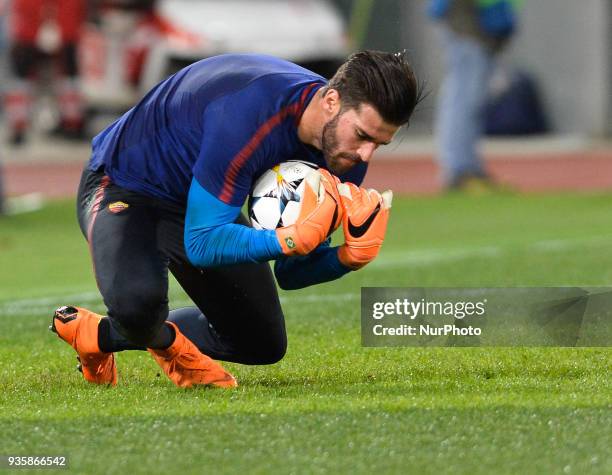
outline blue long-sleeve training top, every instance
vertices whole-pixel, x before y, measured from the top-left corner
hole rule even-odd
[[[92,155],[89,166],[91,170],[103,170],[115,184],[133,191],[186,206],[185,233],[185,248],[188,259],[195,265],[202,267],[247,262],[261,262],[283,256],[274,231],[260,231],[234,223],[254,182],[263,172],[284,161],[292,159],[306,160],[327,168],[321,152],[302,143],[298,138],[297,129],[302,113],[314,95],[326,82],[324,78],[290,62],[264,55],[223,55],[203,60],[186,67],[153,88],[138,104],[94,138]],[[340,179],[361,184],[368,165],[360,164]],[[330,262],[338,257],[328,250]]]

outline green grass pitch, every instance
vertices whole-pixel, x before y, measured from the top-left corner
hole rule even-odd
[[[289,351],[283,362],[267,367],[228,366],[242,385],[235,391],[177,389],[164,377],[148,354],[135,352],[118,354],[119,386],[113,389],[87,385],[76,370],[75,352],[47,330],[53,308],[62,304],[81,304],[102,312],[85,245],[75,222],[72,202],[53,203],[40,212],[0,219],[0,454],[67,455],[72,473],[455,473],[475,474],[504,473],[612,473],[612,397],[610,371],[611,351],[605,348],[364,348],[360,347],[359,291],[361,286],[473,286],[610,285],[612,281],[612,229],[610,195],[559,195],[551,196],[494,196],[480,199],[454,196],[395,200],[387,241],[379,258],[374,264],[337,282],[282,294],[289,336]],[[189,304],[175,284],[171,292],[171,306]]]

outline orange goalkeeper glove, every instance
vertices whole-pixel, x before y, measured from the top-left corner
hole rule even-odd
[[[351,183],[343,183],[338,185],[342,206],[344,210],[343,227],[345,242],[338,250],[338,258],[343,265],[354,270],[358,269],[375,259],[384,240],[393,196],[390,189],[381,194],[372,189],[361,188]]]
[[[306,255],[317,247],[338,227],[342,220],[343,213],[337,188],[337,179],[324,170],[314,170],[305,177],[304,192],[301,201],[300,213],[295,223],[289,226],[278,228],[276,234],[284,254],[289,256],[296,255]]]
[[[341,200],[337,186],[341,183],[339,179],[328,171],[324,169],[320,168],[319,171],[322,175],[322,182],[327,193],[332,196],[337,205],[337,209],[334,215],[334,217],[327,235],[328,237],[342,224],[342,220],[344,216],[344,209],[341,204]]]

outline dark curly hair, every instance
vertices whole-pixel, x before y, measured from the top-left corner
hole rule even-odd
[[[407,124],[416,106],[422,98],[422,89],[419,85],[415,74],[404,53],[391,53],[379,51],[365,50],[353,54],[339,68],[326,87],[337,90],[341,98],[343,110],[353,108],[358,110],[361,104],[368,103],[376,109],[385,122],[398,126]]]

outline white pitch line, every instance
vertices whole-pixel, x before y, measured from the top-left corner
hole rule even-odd
[[[563,252],[582,247],[586,245],[612,247],[612,236],[595,236],[591,237],[535,241],[526,245],[513,244],[457,249],[427,249],[403,252],[386,252],[368,266],[372,268],[389,268],[410,266],[415,267],[474,258],[496,258],[509,251],[522,249],[527,251],[548,252]]]
[[[0,316],[16,316],[24,313],[35,314],[51,314],[55,306],[64,304],[83,305],[93,304],[97,307],[101,307],[101,295],[97,292],[85,292],[79,294],[61,295],[36,299],[23,299],[7,302],[0,304]],[[359,298],[360,293],[344,293],[340,294],[314,294],[290,296],[280,296],[281,303],[343,302],[355,300]],[[189,306],[194,304],[189,300],[181,296],[170,300],[174,307]]]
[[[584,245],[612,247],[612,236],[592,236],[594,237],[583,238],[563,239],[545,240],[534,242],[528,248],[532,250],[554,252],[571,250]]]
[[[325,302],[337,302],[357,300],[360,296],[360,293],[355,292],[353,293],[329,294],[312,294],[300,296],[281,296],[280,299],[281,303],[289,302],[300,303]]]
[[[44,205],[44,197],[42,193],[38,192],[31,193],[6,199],[5,207],[6,207],[5,214],[12,216],[40,210]]]
[[[370,264],[370,268],[388,268],[412,266],[420,266],[429,265],[442,262],[450,262],[472,258],[491,258],[499,256],[504,250],[499,246],[488,246],[479,248],[467,249],[425,250],[402,252],[390,252],[382,254],[381,256]]]
[[[99,292],[81,292],[83,293],[65,294],[59,294],[55,296],[49,296],[37,298],[25,299],[21,299],[0,303],[0,316],[6,316],[24,313],[37,313],[43,311],[50,312],[51,307],[73,302],[84,303],[90,303],[100,299]]]

